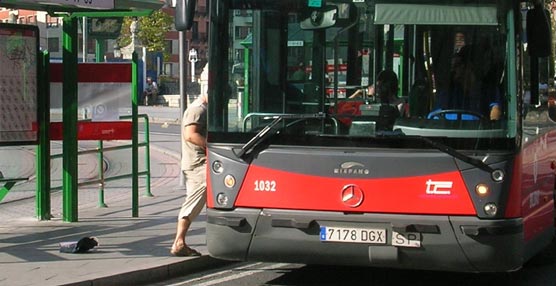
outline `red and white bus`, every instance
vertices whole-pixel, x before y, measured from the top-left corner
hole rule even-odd
[[[230,260],[273,261],[318,264],[353,265],[472,272],[495,272],[516,270],[553,241],[555,221],[556,115],[552,90],[554,73],[551,51],[550,16],[545,8],[530,1],[490,0],[483,1],[455,0],[211,0],[210,5],[208,142],[207,243],[210,256]],[[381,102],[371,93],[350,100],[349,94],[374,83],[381,70],[393,70],[398,77],[397,96],[392,102]],[[345,67],[345,85],[339,86],[337,73],[328,84],[326,77],[330,58],[337,67]],[[291,81],[291,72],[301,62],[310,67],[310,76]],[[239,62],[244,65],[243,81],[233,80],[232,67]],[[403,106],[399,116],[384,112],[394,102]],[[346,98],[326,93],[328,88],[348,90]],[[246,38],[237,38],[245,28],[250,33]],[[194,0],[188,0],[187,9],[194,9]]]

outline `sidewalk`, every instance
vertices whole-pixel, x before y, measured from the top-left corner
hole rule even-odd
[[[98,191],[96,186],[79,188],[79,221],[74,223],[62,222],[61,215],[62,200],[60,191],[51,193],[53,219],[49,221],[37,221],[35,217],[35,198],[22,196],[8,203],[0,202],[0,218],[4,221],[0,227],[0,285],[136,285],[148,282],[159,281],[175,276],[194,272],[204,268],[226,263],[209,257],[205,243],[205,212],[192,224],[188,237],[188,244],[202,253],[201,257],[188,258],[172,257],[168,253],[175,234],[176,218],[185,190],[179,184],[179,161],[176,155],[179,151],[162,149],[156,146],[156,138],[151,137],[151,190],[153,197],[145,196],[144,179],[140,177],[139,218],[131,218],[131,178],[105,183],[105,198],[106,208],[98,207]],[[59,253],[59,242],[75,241],[86,236],[96,236],[101,244],[91,252],[83,254]],[[167,119],[180,113],[178,108],[149,107],[146,113],[154,117],[156,112],[149,110],[159,108],[161,113]],[[80,178],[95,169],[87,159],[85,166],[79,165]],[[19,195],[9,193],[6,198]]]

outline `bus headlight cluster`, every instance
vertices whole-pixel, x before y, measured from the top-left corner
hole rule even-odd
[[[496,216],[498,209],[495,203],[487,203],[484,207],[484,209],[485,213],[489,216]]]
[[[221,192],[216,195],[215,202],[218,206],[223,207],[227,207],[230,200],[229,196],[226,192]],[[215,177],[221,178],[221,174],[225,171],[224,164],[219,160],[215,160],[211,165],[211,169],[213,173],[219,175]],[[235,177],[230,174],[224,175],[223,183],[227,188],[232,189],[235,187],[236,181]]]

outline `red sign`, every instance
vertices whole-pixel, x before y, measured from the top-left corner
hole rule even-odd
[[[132,122],[124,121],[106,122],[78,122],[77,127],[77,134],[78,140],[132,140]],[[62,122],[52,122],[50,126],[50,140],[63,140],[63,126]]]
[[[340,64],[338,65],[339,69],[339,72],[343,72],[347,71],[347,64]],[[326,72],[333,72],[334,70],[334,65],[330,64],[326,66]],[[312,71],[312,66],[309,66],[305,69],[307,73]]]

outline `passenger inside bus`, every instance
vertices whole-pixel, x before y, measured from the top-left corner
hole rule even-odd
[[[379,73],[377,78],[376,89],[375,87],[376,96],[382,105],[388,106],[395,107],[393,110],[398,112],[398,116],[405,114],[405,103],[401,99],[397,97],[398,89],[398,79],[396,73],[391,70],[384,70]]]
[[[295,81],[299,81],[302,82],[306,80],[307,76],[307,74],[305,66],[303,62],[300,62],[297,67],[297,68],[293,73],[291,77],[291,80]]]
[[[500,94],[495,70],[492,66],[484,57],[489,55],[488,49],[479,45],[464,45],[452,58],[450,71],[449,82],[444,88],[440,88],[437,94],[436,109],[431,112],[428,116],[429,119],[464,120],[476,120],[488,118],[492,120],[497,120],[501,117]]]
[[[351,115],[351,117],[340,117],[339,120],[349,126],[349,133],[353,135],[359,134],[361,135],[372,134],[376,131],[392,131],[395,120],[406,113],[406,104],[397,97],[398,89],[398,79],[396,73],[391,70],[383,70],[378,74],[375,86],[371,85],[364,91],[357,91],[348,98],[352,99],[356,99],[363,96],[362,100],[352,100],[342,101],[338,103],[338,115]]]
[[[396,73],[391,70],[383,70],[377,75],[376,89],[374,84],[368,85],[366,88],[357,90],[347,98],[352,99],[361,98],[370,102],[377,102],[382,105],[395,107],[397,108],[393,110],[398,112],[398,117],[405,114],[406,103],[397,97],[398,89],[398,79]]]

